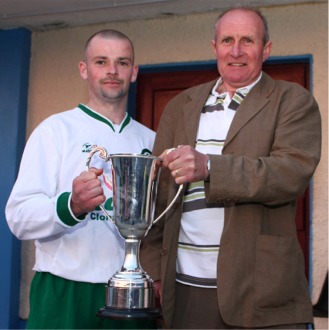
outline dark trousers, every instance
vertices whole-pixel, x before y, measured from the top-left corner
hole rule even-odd
[[[219,311],[217,299],[217,289],[208,289],[184,285],[176,282],[175,307],[175,311],[173,321],[173,329],[237,329],[237,327],[230,326],[223,321]],[[269,327],[262,327],[262,329],[307,329],[307,324],[290,324],[288,325],[280,325]]]

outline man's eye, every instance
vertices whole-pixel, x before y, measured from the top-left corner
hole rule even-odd
[[[244,38],[244,42],[247,43],[245,44],[252,43],[252,39],[248,38]]]
[[[104,65],[105,63],[105,61],[103,60],[100,60],[96,61],[96,64],[99,65]]]
[[[121,61],[118,63],[122,66],[128,66],[128,62],[122,61]]]
[[[223,42],[221,43],[228,44],[232,42],[232,38],[225,38],[221,41]]]

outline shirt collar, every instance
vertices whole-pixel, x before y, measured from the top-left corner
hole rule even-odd
[[[78,107],[88,115],[93,118],[102,122],[108,125],[115,132],[121,133],[124,129],[130,122],[132,118],[126,113],[124,118],[122,122],[120,124],[116,125],[110,120],[104,116],[87,106],[83,104],[79,104]]]
[[[243,87],[237,89],[236,92],[239,92],[245,95],[247,95],[254,86],[258,83],[262,76],[262,71],[256,81],[251,84],[247,86]],[[211,92],[211,94],[217,98],[220,97],[225,98],[227,93],[228,92],[220,93],[220,95],[217,91],[218,87],[223,83],[221,76],[217,81]]]

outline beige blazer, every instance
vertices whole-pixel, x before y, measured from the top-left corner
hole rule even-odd
[[[217,275],[219,308],[224,321],[230,325],[240,327],[258,327],[282,324],[312,322],[312,308],[308,292],[308,285],[305,277],[303,256],[297,238],[295,224],[295,199],[303,193],[311,178],[320,159],[321,133],[321,121],[318,106],[311,94],[299,85],[281,81],[275,81],[263,72],[261,80],[251,91],[240,106],[233,120],[222,152],[223,156],[210,155],[211,161],[210,184],[206,183],[206,197],[208,202],[224,204],[225,208],[224,230],[221,239]],[[162,311],[166,323],[170,326],[174,308],[175,290],[176,254],[183,200],[179,199],[163,219],[154,225],[142,243],[141,254],[142,267],[156,280],[161,278],[163,297]],[[216,81],[187,89],[169,102],[162,116],[155,141],[154,155],[160,155],[165,149],[182,145],[195,145],[201,110]],[[161,211],[175,195],[177,186],[167,170],[163,170],[160,178],[157,206],[157,212]]]

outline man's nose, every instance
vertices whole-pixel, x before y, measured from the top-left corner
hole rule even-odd
[[[109,63],[107,67],[107,73],[111,75],[116,75],[117,73],[117,65],[114,63]]]
[[[232,56],[236,58],[242,55],[242,48],[240,43],[239,42],[235,42],[232,47],[231,52]]]

